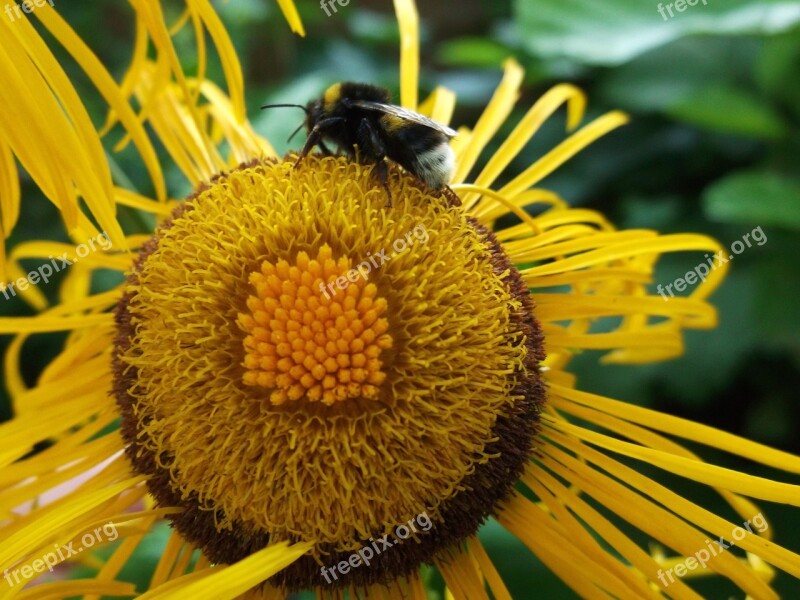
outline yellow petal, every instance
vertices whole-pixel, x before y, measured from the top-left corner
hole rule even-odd
[[[135,477],[104,488],[88,491],[81,494],[73,494],[62,499],[44,509],[40,509],[38,517],[23,528],[6,538],[0,552],[0,569],[5,569],[26,556],[29,549],[46,543],[53,532],[58,531],[71,521],[89,512],[105,501],[132,487],[146,478]]]
[[[510,595],[502,579],[488,555],[477,537],[473,537],[469,542],[469,549],[491,590],[495,600],[512,600]]]
[[[136,587],[133,583],[112,581],[99,581],[95,579],[74,579],[74,580],[54,582],[39,584],[33,588],[24,590],[17,596],[18,600],[59,600],[63,598],[81,596],[88,594],[102,595],[110,597],[123,596],[136,596]]]
[[[445,125],[450,125],[456,102],[456,96],[454,92],[442,86],[437,86],[425,101],[420,104],[417,111],[427,116],[436,121]]]
[[[188,5],[202,20],[217,49],[225,77],[228,89],[228,93],[233,110],[233,114],[237,122],[242,123],[245,119],[245,108],[242,70],[233,44],[225,28],[216,12],[207,0],[188,0]],[[289,2],[290,6],[294,8],[293,2]]]
[[[456,168],[452,178],[453,183],[463,183],[486,145],[509,116],[518,97],[519,91],[523,76],[523,71],[519,64],[513,59],[508,59],[504,64],[504,76],[483,113],[477,122],[468,144],[463,147],[457,157]],[[509,196],[505,193],[501,190],[502,195]]]
[[[583,117],[586,105],[586,97],[584,93],[573,85],[561,84],[552,88],[539,98],[492,157],[476,179],[474,185],[489,187],[518,154],[544,123],[562,104],[567,103],[567,131],[575,128]],[[462,199],[467,207],[472,205],[477,196],[469,195]]]
[[[628,122],[628,117],[624,113],[613,111],[596,119],[566,139],[500,189],[500,193],[509,196],[515,196],[533,185],[552,172],[577,153],[598,139],[614,129]]]
[[[672,435],[705,445],[778,469],[792,473],[800,473],[800,457],[749,440],[699,423],[589,393],[558,386],[554,391],[562,397],[576,403],[586,405],[623,419]]]
[[[488,600],[488,596],[485,591],[481,574],[469,551],[461,548],[455,548],[437,557],[435,562],[445,581],[448,589],[452,594],[453,600]]]
[[[400,31],[401,54],[400,61],[400,86],[401,96],[400,101],[402,106],[411,110],[417,110],[419,74],[419,16],[413,0],[393,0]]]
[[[285,18],[290,25],[292,31],[302,36],[305,36],[305,31],[301,20],[296,8],[293,0],[277,0],[280,8]]]
[[[619,454],[640,460],[686,478],[708,485],[729,490],[755,498],[800,507],[800,486],[771,480],[712,465],[666,452],[643,447],[616,439],[559,421],[551,423],[553,427],[592,444]]]
[[[305,554],[313,545],[308,543],[300,543],[289,546],[285,541],[267,547],[230,566],[219,566],[192,573],[166,583],[140,596],[140,600],[172,599],[179,600],[186,598],[197,600],[225,600],[234,598],[261,583]]]

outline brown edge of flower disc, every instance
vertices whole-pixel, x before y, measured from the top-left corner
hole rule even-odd
[[[519,273],[508,258],[494,234],[470,216],[468,221],[489,245],[494,273],[502,278],[513,298],[520,302],[520,309],[510,314],[514,328],[526,337],[525,373],[514,373],[519,380],[512,394],[520,398],[496,419],[484,452],[497,457],[476,465],[474,471],[459,484],[462,490],[438,505],[439,517],[428,532],[418,532],[419,542],[411,538],[374,557],[367,568],[354,570],[329,583],[322,577],[320,562],[307,554],[272,577],[268,582],[292,592],[311,588],[331,589],[389,583],[397,578],[410,575],[424,563],[431,563],[436,555],[463,542],[474,534],[510,495],[533,451],[534,438],[539,429],[539,416],[546,397],[546,389],[539,373],[539,362],[545,359],[544,335],[533,313],[534,303]],[[129,351],[134,333],[127,308],[135,294],[127,291],[119,301],[114,311],[117,332],[113,357],[114,394],[122,416],[121,434],[126,444],[126,453],[137,473],[148,475],[148,488],[160,507],[183,507],[183,512],[169,516],[170,521],[186,540],[198,546],[212,563],[232,564],[267,546],[271,540],[268,533],[248,531],[241,523],[235,523],[231,530],[217,531],[214,512],[200,509],[196,495],[183,500],[172,488],[169,471],[157,465],[170,464],[171,456],[163,454],[157,462],[155,455],[144,447],[138,435],[135,399],[127,392],[137,379],[136,369],[123,363],[121,357]],[[138,283],[138,274],[148,257],[157,249],[161,232],[169,228],[173,221],[192,208],[192,200],[210,186],[204,184],[179,205],[142,248],[127,279],[130,286]],[[334,551],[332,546],[320,545],[327,567],[346,560],[353,552]],[[442,192],[451,207],[461,206],[460,198],[446,187]],[[238,166],[234,171],[264,164],[264,160],[257,159]],[[414,182],[419,189],[431,193],[421,182]],[[383,537],[376,532],[372,538]]]

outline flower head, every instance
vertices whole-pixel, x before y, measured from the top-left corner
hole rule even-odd
[[[161,505],[185,508],[173,521],[186,539],[198,544],[213,562],[232,563],[275,540],[313,541],[315,550],[276,577],[296,589],[324,584],[317,564],[344,560],[371,538],[381,537],[424,511],[434,521],[436,530],[396,549],[391,556],[355,573],[362,584],[393,579],[471,535],[516,482],[529,454],[544,395],[538,364],[544,358],[541,332],[519,275],[492,234],[467,216],[452,192],[431,193],[412,176],[393,170],[390,184],[396,201],[389,209],[370,169],[346,159],[308,157],[295,169],[295,159],[250,162],[216,178],[179,206],[140,254],[117,310],[115,385],[128,452],[136,471],[150,476],[149,488]]]

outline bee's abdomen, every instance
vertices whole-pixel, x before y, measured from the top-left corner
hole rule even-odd
[[[434,189],[439,189],[447,185],[451,178],[455,163],[454,154],[447,140],[443,139],[440,143],[415,155],[415,165],[411,170],[430,187]]]

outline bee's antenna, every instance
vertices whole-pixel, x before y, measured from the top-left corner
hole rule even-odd
[[[305,125],[305,123],[301,123],[294,131],[289,137],[286,142],[289,143],[292,139]]]
[[[300,108],[307,113],[308,115],[309,111],[307,107],[299,104],[270,104],[261,106],[261,109],[269,108],[282,107],[295,107]]]

